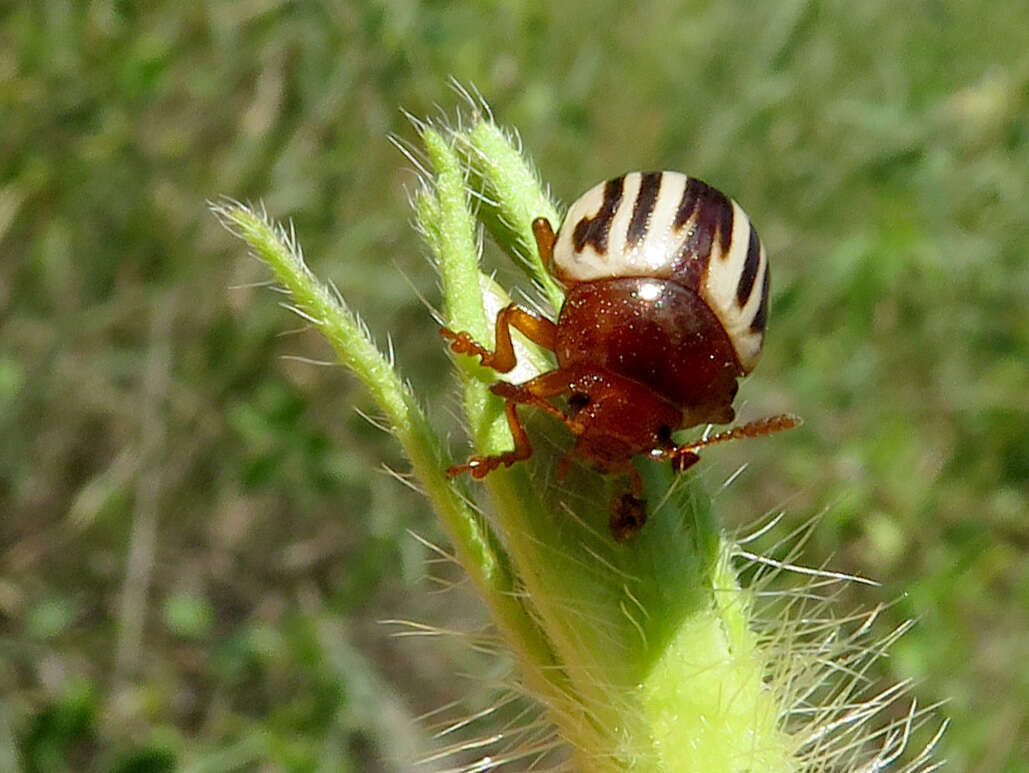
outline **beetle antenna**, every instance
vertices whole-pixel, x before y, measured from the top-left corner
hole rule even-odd
[[[753,421],[707,437],[694,442],[678,446],[668,452],[667,458],[674,460],[681,457],[686,457],[707,446],[743,438],[753,438],[785,431],[799,426],[804,422],[798,415],[786,413]]]

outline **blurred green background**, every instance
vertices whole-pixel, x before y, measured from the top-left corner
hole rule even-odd
[[[269,276],[208,214],[205,201],[223,194],[263,201],[274,217],[293,220],[315,272],[335,282],[382,342],[391,334],[403,373],[414,382],[458,456],[465,452],[442,348],[419,294],[437,300],[434,274],[412,229],[404,188],[415,180],[387,136],[415,137],[397,108],[438,116],[460,105],[447,76],[476,85],[504,124],[516,126],[556,196],[568,203],[595,181],[629,169],[676,168],[706,179],[743,202],[774,258],[773,309],[763,362],[741,392],[744,418],[793,409],[808,421],[799,432],[710,451],[701,470],[713,490],[744,461],[750,468],[715,500],[730,529],[782,507],[790,526],[825,511],[804,559],[884,581],[884,588],[850,587],[839,610],[900,599],[883,614],[882,630],[912,616],[919,622],[881,665],[881,677],[913,680],[920,704],[946,699],[953,723],[940,752],[956,771],[1029,771],[1029,526],[1026,503],[1029,451],[1029,6],[1023,1],[558,2],[145,2],[33,0],[0,11],[0,770],[400,770],[431,742],[414,717],[454,700],[481,709],[483,687],[453,673],[499,673],[504,663],[470,653],[458,639],[396,639],[380,619],[405,618],[469,631],[486,622],[469,593],[438,594],[426,579],[428,551],[407,532],[441,538],[424,502],[381,470],[405,467],[394,445],[355,412],[374,409],[347,373],[286,357],[329,358],[328,347],[279,306],[280,296],[255,285]]]

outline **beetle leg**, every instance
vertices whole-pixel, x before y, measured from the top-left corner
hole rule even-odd
[[[482,479],[502,464],[508,467],[512,464],[532,456],[532,445],[515,409],[519,405],[533,406],[561,420],[576,434],[582,434],[582,425],[545,400],[549,397],[555,397],[571,389],[567,373],[560,371],[549,371],[523,384],[509,384],[505,381],[499,381],[490,387],[490,391],[506,400],[504,411],[507,417],[507,424],[515,441],[515,450],[494,456],[473,456],[463,464],[457,464],[447,470],[447,475],[452,478],[464,472],[471,472],[471,478]]]
[[[745,424],[691,443],[680,445],[663,452],[652,454],[653,458],[672,460],[673,468],[678,472],[683,472],[699,460],[698,451],[706,447],[720,443],[742,438],[754,438],[795,428],[803,422],[798,416],[791,414],[782,414],[753,421]]]
[[[550,223],[546,218],[538,217],[532,223],[532,229],[537,245],[540,257],[545,267],[549,270],[551,269],[553,253],[553,248],[556,241],[556,236]]]
[[[516,409],[517,402],[508,401],[505,406],[505,413],[514,442],[515,446],[513,450],[499,455],[491,456],[472,456],[466,463],[448,468],[447,473],[448,477],[454,477],[460,474],[469,473],[476,479],[481,479],[501,465],[508,467],[515,463],[529,458],[533,452],[532,445],[517,416]]]
[[[513,327],[539,346],[554,352],[556,344],[556,325],[551,321],[533,314],[511,303],[497,314],[495,329],[495,350],[492,352],[474,341],[467,332],[455,332],[446,327],[440,328],[440,335],[451,342],[451,348],[455,353],[479,356],[483,365],[499,372],[507,372],[514,368],[517,360],[511,337],[510,328]]]
[[[575,435],[580,435],[583,430],[582,424],[567,415],[548,401],[548,398],[555,397],[569,391],[571,387],[566,372],[554,369],[519,385],[501,381],[491,385],[490,391],[510,402],[528,404],[538,408],[563,421]]]
[[[508,466],[530,457],[533,451],[531,443],[516,413],[516,405],[527,404],[542,409],[565,422],[573,432],[582,433],[581,425],[548,402],[546,398],[553,397],[568,391],[570,387],[567,375],[558,370],[545,373],[521,385],[498,382],[491,387],[492,392],[505,399],[505,413],[515,445],[514,450],[494,456],[472,456],[466,464],[452,466],[446,471],[449,477],[469,472],[475,479],[481,479],[501,465]]]
[[[673,470],[678,473],[682,473],[694,465],[700,460],[700,456],[692,450],[683,450],[683,447],[679,447],[672,458]]]

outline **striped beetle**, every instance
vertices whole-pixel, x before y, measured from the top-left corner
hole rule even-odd
[[[556,323],[511,304],[500,311],[496,319],[494,352],[475,342],[467,333],[441,329],[454,352],[479,356],[484,365],[503,373],[511,370],[516,362],[510,327],[556,355],[557,367],[519,385],[498,381],[490,390],[506,400],[506,416],[516,447],[497,456],[476,456],[447,470],[449,477],[468,472],[479,480],[495,468],[529,458],[533,447],[516,414],[518,404],[536,406],[563,421],[578,439],[558,470],[563,476],[571,458],[578,456],[603,473],[629,475],[631,491],[612,498],[609,525],[614,539],[624,542],[638,531],[646,517],[640,476],[631,458],[642,453],[656,460],[668,460],[681,472],[697,462],[700,448],[731,439],[764,435],[798,426],[799,418],[788,414],[762,419],[691,443],[675,444],[672,432],[704,423],[731,423],[738,379],[753,370],[762,347],[768,311],[769,269],[766,253],[749,219],[737,203],[705,183],[677,172],[630,172],[595,186],[573,203],[556,235],[547,219],[537,218],[532,225],[539,252],[547,268],[568,291]],[[567,395],[567,413],[549,401]]]

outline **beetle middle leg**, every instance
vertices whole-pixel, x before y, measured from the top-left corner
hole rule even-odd
[[[495,348],[492,352],[473,340],[467,332],[456,332],[446,327],[440,328],[440,335],[451,342],[451,348],[455,353],[479,356],[483,365],[499,372],[508,372],[514,368],[517,360],[509,328],[513,327],[539,346],[554,352],[556,344],[557,327],[555,323],[531,313],[514,304],[510,304],[498,313],[495,326]]]

